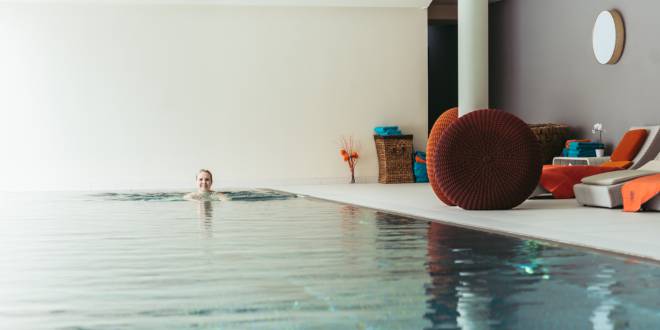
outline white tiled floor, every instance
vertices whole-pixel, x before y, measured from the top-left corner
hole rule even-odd
[[[660,212],[626,213],[618,210],[584,207],[579,206],[574,200],[528,200],[513,210],[501,211],[466,211],[456,207],[448,207],[436,198],[429,184],[397,184],[393,185],[373,184],[271,186],[269,188],[401,214],[430,219],[446,223],[527,237],[536,238],[620,253],[651,259],[660,260]]]

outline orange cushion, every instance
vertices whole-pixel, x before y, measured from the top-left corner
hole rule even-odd
[[[645,129],[637,129],[626,132],[619,144],[613,152],[611,157],[611,161],[630,161],[634,159],[641,147],[645,141],[648,133]]]
[[[625,169],[630,167],[633,163],[632,161],[608,161],[610,162],[606,162],[599,165],[602,167],[615,167]]]

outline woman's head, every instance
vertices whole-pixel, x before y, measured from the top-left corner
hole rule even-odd
[[[198,192],[210,192],[213,181],[212,175],[210,171],[205,169],[201,169],[198,173],[196,177],[196,181],[198,189]]]

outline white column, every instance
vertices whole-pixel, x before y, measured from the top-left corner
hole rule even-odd
[[[488,54],[488,0],[458,0],[458,97],[459,117],[472,111],[489,107]]]

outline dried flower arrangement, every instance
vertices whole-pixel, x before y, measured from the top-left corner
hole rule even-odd
[[[347,162],[351,173],[351,179],[350,183],[355,183],[355,166],[359,158],[359,155],[357,151],[359,147],[358,143],[354,140],[352,136],[346,137],[342,136],[340,140],[340,154],[343,158],[344,162]]]

